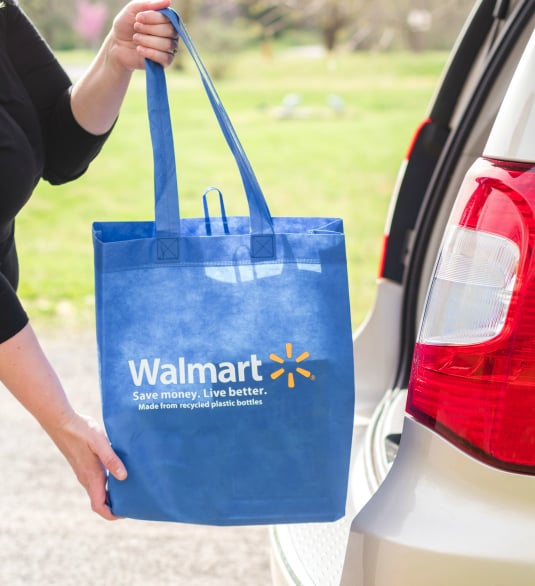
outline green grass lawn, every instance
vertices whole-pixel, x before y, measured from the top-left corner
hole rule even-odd
[[[307,59],[279,55],[268,61],[253,53],[236,57],[224,79],[216,85],[263,188],[273,215],[330,215],[344,218],[347,242],[353,321],[356,326],[364,317],[372,303],[386,213],[400,163],[417,124],[423,118],[447,55],[443,54],[361,54],[340,56],[335,59]],[[53,324],[93,325],[93,273],[91,223],[96,220],[153,219],[152,158],[146,111],[143,72],[137,72],[115,129],[103,151],[81,180],[56,188],[42,182],[17,221],[17,239],[21,264],[20,294],[32,319]],[[247,213],[241,182],[192,65],[188,64],[185,72],[168,71],[168,83],[172,110],[182,216],[201,216],[201,196],[206,186],[216,185],[224,192],[228,215]],[[291,119],[280,118],[281,105],[288,94],[299,95],[299,103]],[[334,96],[343,100],[343,112],[337,113],[327,102]]]

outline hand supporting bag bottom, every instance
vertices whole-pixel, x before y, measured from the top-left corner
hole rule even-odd
[[[109,439],[128,469],[128,479],[121,483],[109,477],[110,502],[115,515],[139,519],[223,525],[332,521],[344,515],[346,498],[354,406],[353,357],[343,225],[338,218],[272,218],[254,173],[210,79],[178,15],[171,10],[164,10],[192,55],[221,128],[241,173],[250,211],[249,217],[226,217],[221,198],[221,216],[211,219],[205,206],[205,217],[180,219],[173,144],[164,71],[156,63],[147,62],[147,94],[155,170],[155,222],[97,222],[93,224],[98,354],[103,416]]]

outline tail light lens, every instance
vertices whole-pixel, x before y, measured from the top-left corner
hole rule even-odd
[[[532,164],[480,159],[472,167],[463,184],[444,239],[427,299],[414,357],[408,396],[407,411],[414,417],[446,437],[456,445],[491,464],[507,469],[535,473],[535,168]]]

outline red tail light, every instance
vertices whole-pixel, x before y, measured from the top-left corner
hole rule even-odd
[[[535,473],[535,165],[480,159],[473,166],[464,182],[445,237],[429,291],[413,362],[407,407],[410,414],[474,456],[506,469]]]

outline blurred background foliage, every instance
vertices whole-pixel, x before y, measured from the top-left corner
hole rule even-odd
[[[235,123],[266,194],[273,215],[327,215],[343,217],[346,230],[353,321],[356,326],[364,319],[373,301],[385,219],[398,168],[415,128],[419,125],[443,67],[473,0],[173,0],[197,45]],[[17,222],[21,275],[20,296],[33,318],[78,326],[94,323],[91,227],[92,220],[145,219],[153,217],[152,157],[147,125],[144,75],[136,71],[115,130],[101,154],[81,179],[59,187],[43,182]],[[168,84],[174,99],[173,115],[181,189],[181,209],[185,216],[199,216],[199,194],[208,185],[218,185],[224,191],[229,214],[246,214],[240,179],[202,94],[198,76],[185,50],[177,53],[176,70],[168,71]],[[82,73],[111,25],[111,20],[128,0],[19,0],[73,79]]]
[[[232,50],[239,48],[237,43],[257,43],[268,55],[274,40],[288,38],[322,46],[329,52],[341,47],[352,51],[373,50],[385,51],[399,49],[416,51],[449,49],[474,1],[470,0],[174,0],[173,5],[180,13],[190,29],[201,28],[205,39],[216,50]],[[20,0],[20,4],[55,50],[95,47],[100,43],[114,16],[127,1],[119,0]]]

